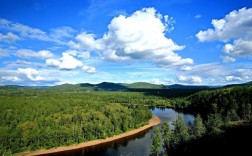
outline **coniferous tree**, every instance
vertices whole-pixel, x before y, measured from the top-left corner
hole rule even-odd
[[[156,128],[154,131],[154,133],[153,133],[151,138],[152,138],[151,153],[153,155],[157,155],[161,152],[162,144],[161,132],[160,128]]]
[[[176,144],[184,143],[185,142],[189,140],[190,136],[189,131],[189,127],[185,125],[184,121],[183,120],[181,115],[178,115],[178,119],[172,123],[174,126],[173,133],[172,142]]]
[[[221,118],[220,114],[216,114],[218,113],[214,114],[210,114],[207,116],[207,120],[206,124],[207,128],[211,135],[212,134],[218,134],[222,132],[222,129],[221,128],[224,124],[222,120],[222,116]]]
[[[234,121],[239,120],[239,115],[238,117],[237,113],[235,109],[232,109],[227,112],[227,116],[226,117],[227,121]]]
[[[198,114],[195,119],[194,124],[193,130],[193,134],[195,138],[199,138],[205,134],[206,132],[206,128],[204,124],[203,123],[201,116]]]
[[[252,118],[252,109],[251,104],[247,103],[249,104],[242,104],[242,108],[241,106],[242,112],[242,118],[245,120],[251,120]]]
[[[167,153],[170,148],[171,144],[172,132],[168,124],[168,123],[165,122],[165,124],[164,122],[161,128],[163,134],[162,135],[164,146],[165,150],[166,148]]]

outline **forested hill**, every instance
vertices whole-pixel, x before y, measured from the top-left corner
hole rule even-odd
[[[167,93],[163,90],[173,90],[175,89],[176,91],[181,90],[205,90],[219,88],[226,88],[238,86],[245,86],[252,85],[252,81],[250,82],[238,84],[231,84],[223,86],[217,86],[197,85],[186,85],[178,84],[168,85],[164,85],[160,84],[160,85],[148,83],[146,82],[137,82],[129,84],[125,83],[120,83],[104,82],[97,84],[86,83],[72,84],[65,84],[53,86],[22,86],[12,85],[0,86],[0,91],[1,89],[8,90],[14,90],[35,89],[39,89],[60,90],[73,90],[94,91],[137,91],[144,92],[147,90],[151,90],[164,92]]]
[[[135,89],[163,89],[167,88],[167,87],[163,85],[159,85],[143,82],[138,82],[129,84],[123,83],[122,85],[128,88]]]
[[[251,86],[252,85],[252,81],[248,82],[239,84],[232,84],[224,86],[224,88],[232,87],[239,86]]]
[[[86,83],[74,84],[65,84],[54,86],[22,86],[16,86],[12,85],[6,86],[0,86],[0,92],[13,91],[13,92],[25,90],[44,90],[52,92],[59,92],[57,91],[63,92],[82,91],[80,92],[99,91],[114,91],[133,92],[140,92],[144,93],[148,95],[153,95],[170,98],[172,97],[176,97],[187,96],[200,91],[202,90],[209,89],[208,87],[202,86],[188,86],[180,85],[176,87],[170,87],[163,85],[159,85],[143,82],[137,82],[129,84],[124,83],[120,83],[102,82],[103,83],[95,84]]]
[[[65,84],[53,86],[26,86],[10,85],[0,86],[0,91],[11,91],[11,90],[15,91],[20,90],[18,91],[25,90],[39,90],[44,89],[54,91],[136,91],[136,92],[145,90],[146,89],[154,89],[156,90],[163,89],[167,88],[163,85],[159,85],[142,82],[138,82],[130,84],[122,83],[102,82],[103,83],[95,84],[86,83],[72,84]]]
[[[17,90],[15,91],[20,90],[35,89],[45,89],[50,87],[46,86],[25,86],[11,85],[7,85],[3,86],[0,86],[0,90]]]
[[[171,106],[180,109],[185,112],[197,115],[193,125],[188,126],[184,124],[182,117],[178,117],[178,120],[172,123],[174,130],[170,131],[169,125],[164,126],[160,129],[156,129],[153,136],[156,142],[152,141],[152,152],[159,153],[161,148],[156,148],[158,144],[156,138],[162,135],[165,154],[172,156],[189,155],[199,156],[204,155],[208,156],[219,155],[225,156],[232,155],[236,155],[251,156],[252,132],[251,134],[252,126],[252,87],[251,83],[245,83],[247,84],[235,85],[218,89],[206,90],[198,92],[186,97],[182,97],[171,99]]]
[[[123,91],[127,89],[126,87],[120,84],[113,83],[107,82],[102,82],[104,83],[96,84],[85,83],[75,84],[64,84],[51,87],[48,89],[55,90],[78,90],[95,91],[121,91],[119,90]]]
[[[99,91],[128,91],[134,89],[163,89],[166,87],[162,85],[158,85],[142,82],[138,82],[130,84],[122,83],[121,83],[103,82],[102,83],[96,84],[85,83],[75,84],[64,84],[56,86],[50,87],[50,89],[63,89],[78,90],[82,90]]]
[[[195,113],[199,113],[203,115],[205,115],[211,113],[219,113],[224,116],[231,116],[229,115],[239,116],[239,118],[243,118],[242,117],[246,111],[252,111],[251,109],[252,99],[252,86],[237,86],[235,87],[218,89],[216,90],[212,90],[202,91],[188,97],[187,99],[190,103],[188,107],[188,109],[189,109]]]
[[[169,89],[206,89],[215,88],[219,88],[215,86],[214,87],[208,86],[200,86],[186,85],[176,84],[171,85],[165,86]]]
[[[192,113],[197,114],[201,114],[199,115],[205,116],[211,113],[219,113],[223,116],[227,116],[233,114],[237,114],[241,119],[242,117],[244,112],[247,111],[246,108],[251,106],[252,102],[252,86],[250,81],[249,83],[247,83],[236,85],[231,85],[225,86],[221,88],[209,90],[203,90],[183,98],[179,97],[180,98],[173,99],[173,107],[180,109],[185,109]],[[252,112],[251,108],[248,110]]]

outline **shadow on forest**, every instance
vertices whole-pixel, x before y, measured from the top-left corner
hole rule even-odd
[[[95,91],[121,91],[138,92],[142,92],[146,94],[147,95],[151,95],[164,97],[173,98],[187,96],[206,89],[202,88],[189,89],[183,88],[184,89],[179,88],[175,88],[169,89],[168,88],[152,89],[133,88],[130,88],[124,85],[120,84],[112,83],[108,82],[104,82],[99,84],[94,84],[84,83],[80,84],[80,87],[87,88],[89,88]]]
[[[247,124],[236,126],[226,128],[225,133],[217,135],[207,135],[199,139],[192,140],[182,145],[177,146],[175,150],[174,148],[171,153],[168,154],[173,155],[177,156],[181,155],[206,156],[213,156],[213,155],[217,156],[221,155],[222,156],[229,156],[234,155],[251,156],[252,154],[251,146],[252,144],[252,123],[245,123]]]
[[[16,91],[29,90],[34,91],[38,89],[39,90],[43,90],[64,91],[113,91],[132,92],[141,92],[145,94],[146,95],[150,95],[163,97],[170,98],[184,97],[198,92],[204,90],[209,90],[212,88],[164,88],[166,87],[160,88],[148,88],[152,86],[137,86],[137,88],[131,87],[124,84],[115,83],[107,82],[103,82],[98,84],[82,83],[74,85],[72,84],[65,84],[57,86],[47,87],[49,86],[37,86],[33,87],[21,86],[11,86],[13,85],[7,86],[0,86],[0,90]],[[147,88],[143,88],[146,87],[148,87]]]
[[[128,88],[120,84],[111,83],[107,82],[105,82],[98,84],[94,84],[84,83],[80,84],[80,87],[91,87],[94,89],[92,90],[99,91],[121,91],[119,90],[124,91],[126,91]]]
[[[128,89],[128,91],[137,92],[142,92],[146,94],[144,95],[151,95],[165,97],[170,98],[183,97],[191,95],[200,91],[204,90],[206,89]]]

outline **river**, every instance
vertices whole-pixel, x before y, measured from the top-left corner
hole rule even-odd
[[[149,156],[150,152],[150,146],[152,142],[151,137],[152,132],[153,134],[153,129],[158,126],[161,126],[162,123],[162,122],[166,122],[172,127],[171,123],[177,119],[178,114],[182,115],[183,119],[186,124],[189,124],[194,122],[194,116],[189,114],[185,114],[180,112],[175,111],[174,109],[168,108],[155,108],[151,110],[153,114],[159,117],[161,121],[161,124],[158,125],[145,131],[135,135],[125,138],[111,142],[100,145],[98,145],[85,149],[79,149],[75,150],[67,151],[51,154],[48,155],[53,156],[105,156]]]

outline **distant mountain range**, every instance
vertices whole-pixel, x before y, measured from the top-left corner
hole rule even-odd
[[[171,85],[165,86],[169,89],[209,89],[214,87],[208,86],[200,86],[186,85],[176,84]],[[216,88],[215,86],[214,88]]]
[[[142,82],[138,82],[130,84],[121,83],[103,82],[102,83],[96,84],[85,83],[75,84],[64,84],[56,86],[50,87],[48,88],[51,89],[78,89],[76,90],[82,89],[100,91],[126,91],[132,89],[164,89],[167,87],[163,85],[158,85]]]
[[[127,83],[122,83],[122,85],[128,88],[135,89],[163,89],[168,88],[164,85],[160,85],[154,84],[143,82],[135,82],[137,83],[125,84]]]
[[[229,87],[240,86],[248,86],[252,85],[252,81],[248,82],[239,84],[232,84],[224,86],[225,88]]]
[[[222,86],[208,86],[204,85],[200,86],[194,85],[184,85],[180,84],[166,85],[159,85],[143,82],[139,82],[128,84],[124,83],[120,83],[104,82],[97,84],[84,83],[76,84],[65,84],[54,86],[22,86],[12,85],[0,86],[0,89],[40,89],[59,90],[57,89],[64,90],[77,90],[98,91],[131,91],[145,89],[143,90],[153,89],[157,90],[178,89],[196,89],[202,90],[216,88],[224,88],[237,86],[241,86],[252,85],[252,81],[249,82],[240,84],[233,84]]]

